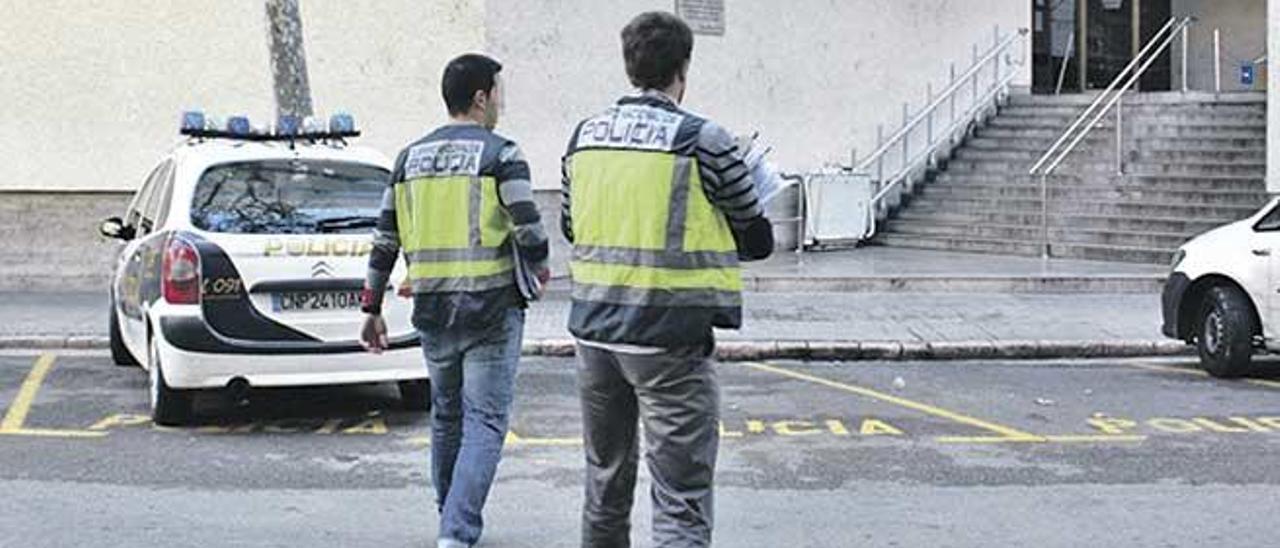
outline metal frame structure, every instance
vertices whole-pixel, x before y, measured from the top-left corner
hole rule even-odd
[[[885,140],[882,126],[878,127],[878,148],[852,169],[853,174],[869,177],[873,186],[872,198],[867,205],[867,230],[858,239],[866,240],[875,235],[879,213],[887,211],[886,200],[903,183],[935,166],[940,152],[950,153],[957,143],[957,134],[976,126],[986,114],[1008,96],[1010,83],[1018,76],[1014,67],[1026,64],[1026,40],[1030,29],[1022,28],[1007,36],[1002,36],[997,26],[991,48],[984,54],[979,54],[977,45],[973,45],[973,63],[963,74],[957,75],[955,65],[951,65],[949,85],[935,96],[931,86],[927,93],[928,103],[913,116],[908,103],[903,103],[903,125],[892,135]],[[935,124],[941,116],[944,126],[941,131],[936,131]],[[967,104],[958,104],[962,94],[967,96]],[[1011,50],[1018,49],[1018,60],[1014,59]],[[946,112],[939,114],[945,104]]]

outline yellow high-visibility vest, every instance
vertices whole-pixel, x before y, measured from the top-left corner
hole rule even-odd
[[[474,131],[450,139],[428,140],[411,146],[404,154],[402,180],[395,185],[397,226],[402,248],[409,263],[408,274],[415,293],[474,292],[491,290],[514,284],[511,247],[512,222],[501,206],[493,170],[497,163],[497,156],[505,142],[477,126]]]
[[[580,125],[567,161],[570,180],[571,222],[574,244],[571,264],[573,308],[569,328],[578,337],[601,342],[667,346],[703,340],[712,325],[737,328],[740,323],[742,282],[735,241],[726,217],[715,208],[704,193],[694,149],[701,119],[680,112],[642,105],[618,106]]]

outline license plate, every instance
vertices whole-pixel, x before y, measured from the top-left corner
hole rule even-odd
[[[360,308],[360,291],[317,291],[313,292],[291,292],[274,294],[274,310],[283,312],[296,311],[356,310]]]

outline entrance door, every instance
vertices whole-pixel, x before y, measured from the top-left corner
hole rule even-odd
[[[1033,90],[1038,93],[1068,92],[1106,88],[1166,23],[1172,13],[1171,0],[1032,0],[1033,28]],[[1140,91],[1170,90],[1170,51],[1166,50],[1149,68],[1139,84]]]

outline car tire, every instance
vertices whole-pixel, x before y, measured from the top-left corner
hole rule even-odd
[[[401,402],[404,409],[412,411],[430,411],[431,407],[431,389],[430,380],[399,381],[398,386],[401,398]]]
[[[173,389],[168,385],[163,372],[163,366],[159,358],[157,345],[153,337],[148,344],[149,368],[149,385],[153,423],[163,426],[181,426],[190,422],[193,408],[193,391]]]
[[[114,297],[110,301],[108,326],[110,355],[114,364],[120,366],[139,366],[139,362],[135,359],[125,346],[121,336],[117,312]]]
[[[1258,327],[1247,296],[1237,288],[1230,286],[1217,286],[1209,289],[1206,293],[1198,323],[1197,346],[1202,368],[1212,376],[1222,378],[1238,377],[1247,373],[1251,366],[1253,350],[1253,339]]]

